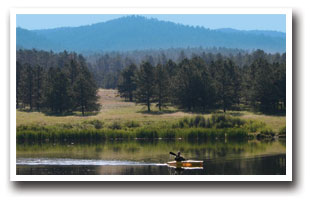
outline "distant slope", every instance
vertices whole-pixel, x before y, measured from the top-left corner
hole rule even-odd
[[[57,46],[58,42],[54,41],[49,41],[48,39],[41,35],[34,32],[35,31],[30,31],[25,29],[19,28],[17,28],[16,31],[16,44],[18,48],[31,49],[33,48],[46,50],[55,49]]]
[[[256,49],[261,49],[268,52],[285,52],[286,43],[285,42],[285,33],[272,31],[243,31],[232,29],[224,29],[212,30],[200,27],[187,26],[170,22],[156,20],[138,16],[130,16],[87,26],[58,28],[54,29],[38,30],[31,31],[19,28],[17,28],[17,46],[28,49],[31,48],[46,50],[60,51],[65,50],[81,52],[90,51],[118,51],[150,49],[156,49],[198,47],[218,47],[235,48],[251,50]]]

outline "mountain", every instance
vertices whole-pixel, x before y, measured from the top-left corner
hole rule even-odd
[[[34,48],[44,50],[62,51],[64,50],[82,52],[93,51],[91,52],[102,51],[121,51],[151,49],[184,48],[191,47],[220,47],[246,49],[247,50],[261,49],[267,52],[278,52],[283,53],[286,49],[286,37],[285,33],[273,31],[260,31],[256,30],[250,31],[244,31],[227,28],[223,29],[217,29],[213,30],[200,27],[189,26],[165,21],[160,21],[156,19],[151,19],[140,16],[128,16],[101,23],[91,25],[76,27],[65,27],[52,29],[36,30],[28,30],[20,28],[16,28],[17,40],[17,47],[21,48],[30,49]]]
[[[282,32],[277,31],[261,30],[252,30],[248,31],[242,31],[240,32],[254,34],[259,35],[263,35],[273,37],[277,37],[285,39],[286,38],[286,34]],[[223,29],[218,29],[216,30],[221,31],[227,33],[237,33],[241,31],[239,30],[238,30],[230,28],[221,28]]]

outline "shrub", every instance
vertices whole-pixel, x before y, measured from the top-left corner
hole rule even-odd
[[[177,127],[182,128],[190,127],[189,126],[190,122],[189,118],[186,117],[180,120],[179,121]]]
[[[286,126],[285,126],[281,128],[280,127],[279,134],[282,135],[286,135]]]
[[[153,138],[158,138],[158,131],[153,129],[148,129],[145,128],[137,130],[136,135],[137,138],[148,138],[152,139]]]
[[[109,128],[114,130],[117,129],[121,129],[122,128],[120,122],[116,122],[118,121],[114,122],[109,126]]]
[[[190,118],[186,117],[180,120],[179,120],[178,124],[173,126],[173,127],[184,128],[192,128],[194,127],[199,128],[197,127],[206,128],[207,126],[207,122],[205,118],[201,115],[198,115],[192,118]]]
[[[272,129],[268,128],[264,128],[260,130],[260,134],[262,134],[268,136],[272,136],[272,138],[275,134],[275,133]]]
[[[135,128],[140,127],[140,126],[139,122],[133,121],[127,121],[126,123],[125,121],[125,126],[129,128]]]
[[[180,120],[179,121],[177,125],[173,125],[174,128],[194,128],[192,127],[201,128],[239,128],[243,126],[246,122],[246,121],[239,118],[233,117],[229,115],[220,114],[214,114],[210,117],[212,118],[205,119],[205,117],[200,115],[198,115],[192,118],[187,118],[187,117]]]
[[[195,116],[197,117],[191,118],[190,123],[190,127],[205,127],[206,123],[205,118],[203,116],[199,115]]]
[[[243,127],[250,132],[257,132],[257,131],[262,129],[266,127],[266,124],[263,122],[253,121],[251,120],[247,122]]]
[[[236,139],[240,140],[240,139],[244,140],[242,139],[247,139],[246,136],[247,138],[248,134],[246,130],[241,128],[232,128],[227,130],[226,131],[226,135],[228,139]]]
[[[243,125],[245,124],[245,120],[243,120],[239,118],[230,116],[231,115],[221,114],[213,114],[211,117],[210,126],[216,128],[239,128]]]
[[[103,128],[104,122],[103,122],[99,120],[93,120],[86,122],[92,125],[97,129],[99,129]]]

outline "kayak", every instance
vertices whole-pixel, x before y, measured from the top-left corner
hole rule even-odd
[[[173,161],[167,162],[167,165],[173,167],[179,168],[186,167],[184,168],[189,167],[203,167],[203,161],[187,160],[183,161]]]

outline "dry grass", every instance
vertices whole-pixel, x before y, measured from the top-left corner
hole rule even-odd
[[[240,118],[243,119],[247,120],[251,120],[260,121],[266,123],[267,126],[271,128],[276,132],[277,132],[283,127],[286,125],[286,117],[284,116],[265,115],[263,114],[255,114],[250,112],[244,111],[242,111],[241,114]]]
[[[147,107],[130,102],[126,102],[122,100],[116,90],[99,89],[98,94],[100,97],[99,101],[102,106],[101,110],[97,115],[83,117],[77,114],[68,116],[49,116],[39,112],[27,112],[16,110],[16,122],[17,126],[21,125],[34,124],[48,125],[65,124],[69,123],[71,124],[80,123],[89,120],[97,120],[104,121],[106,125],[116,121],[123,122],[134,120],[143,124],[164,124],[168,122],[173,122],[183,118],[197,115],[192,113],[180,111],[173,107],[168,107],[163,112],[159,112],[155,105],[152,105],[152,113],[145,113]],[[252,113],[247,111],[237,112],[231,112],[231,114],[247,120],[255,120],[264,122],[271,128],[277,131],[286,124],[285,116],[272,116]],[[202,114],[206,118],[211,117],[211,114]]]

